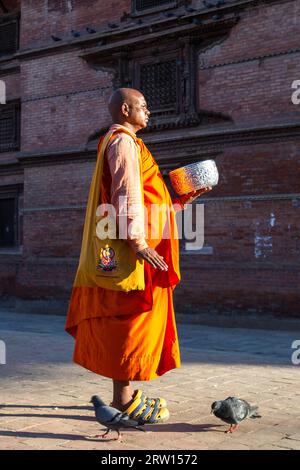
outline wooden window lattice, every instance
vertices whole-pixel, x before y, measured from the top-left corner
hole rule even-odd
[[[8,54],[12,54],[16,52],[18,48],[18,24],[16,20],[0,24],[0,56],[6,55]]]
[[[16,199],[12,198],[4,199],[0,198],[0,247],[11,247],[15,245],[16,241]]]
[[[16,104],[10,104],[8,105],[0,105],[0,152],[10,151],[18,148],[19,140],[19,112],[18,108]]]
[[[177,98],[176,61],[177,60],[172,60],[153,64],[147,64],[141,65],[140,74],[140,89],[146,97],[150,111],[155,111],[172,109],[176,108]]]

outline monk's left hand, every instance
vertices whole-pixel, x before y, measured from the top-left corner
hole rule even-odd
[[[193,202],[195,199],[203,194],[208,192],[212,190],[212,187],[207,187],[198,190],[192,191],[180,197],[180,202],[182,205]]]

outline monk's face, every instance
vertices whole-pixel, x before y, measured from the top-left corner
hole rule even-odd
[[[142,94],[134,94],[131,98],[127,104],[129,106],[122,110],[126,112],[126,121],[132,125],[137,131],[146,127],[147,127],[150,115],[150,111],[148,110],[146,100]]]

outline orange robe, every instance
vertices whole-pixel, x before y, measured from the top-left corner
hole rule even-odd
[[[151,380],[180,365],[180,358],[173,304],[173,290],[180,279],[179,260],[179,249],[174,208],[170,195],[155,160],[141,139],[136,139],[141,151],[142,173],[144,202],[148,215],[148,224],[151,234],[151,224],[155,223],[151,218],[151,205],[155,204],[168,206],[168,215],[159,229],[159,236],[154,239],[147,238],[147,243],[163,256],[169,271],[161,271],[151,267],[146,261],[144,264],[145,290],[124,292],[94,287],[73,287],[65,330],[75,337],[74,362],[100,375],[117,380]],[[112,177],[105,157],[99,202],[109,202],[109,190]],[[163,234],[169,228],[170,238],[163,238]]]

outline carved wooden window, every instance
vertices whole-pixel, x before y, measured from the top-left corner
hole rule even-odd
[[[148,106],[152,113],[168,112],[169,111],[175,112],[177,103],[177,78],[176,59],[156,63],[144,64],[140,65],[140,74],[139,87],[147,99]]]
[[[177,2],[173,0],[134,0],[133,3],[133,12],[141,12],[148,9],[152,9],[161,7],[165,5],[171,4],[175,6]]]
[[[0,105],[0,152],[4,152],[16,150],[19,148],[20,132],[20,111],[19,102],[11,103],[5,105]]]
[[[0,195],[0,248],[3,248],[16,246],[17,242],[17,197],[2,198]]]
[[[18,21],[16,18],[15,20],[5,21],[4,20],[0,21],[0,57],[6,55],[15,53],[18,49]]]

